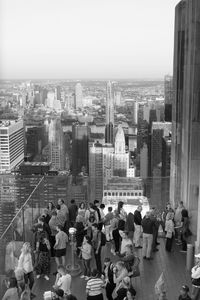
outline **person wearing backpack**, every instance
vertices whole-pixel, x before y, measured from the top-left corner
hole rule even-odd
[[[102,244],[102,233],[100,229],[99,228],[97,223],[94,223],[92,226],[92,231],[93,235],[92,244],[94,251],[94,253],[96,264],[97,269],[101,275],[102,272],[101,255],[101,250],[103,245]]]

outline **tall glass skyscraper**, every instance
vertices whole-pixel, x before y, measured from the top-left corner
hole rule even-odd
[[[110,81],[107,83],[106,96],[106,119],[105,136],[105,142],[113,144],[114,140],[114,133],[113,135],[114,129],[114,97],[112,89],[112,84]]]

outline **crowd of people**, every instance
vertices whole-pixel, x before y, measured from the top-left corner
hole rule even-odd
[[[52,288],[53,290],[53,299],[61,299],[76,300],[75,296],[71,294],[71,286],[72,280],[71,275],[67,273],[66,266],[66,254],[69,235],[68,231],[70,227],[76,228],[76,254],[82,261],[82,273],[81,278],[86,281],[86,294],[88,300],[96,299],[103,300],[104,289],[107,300],[130,300],[135,299],[137,291],[135,290],[133,278],[140,275],[140,259],[136,253],[138,253],[137,249],[142,249],[142,258],[147,261],[153,260],[153,256],[159,249],[158,235],[161,229],[166,236],[166,251],[171,252],[173,245],[173,241],[176,240],[177,244],[182,246],[182,251],[186,251],[188,238],[191,234],[189,227],[189,218],[188,213],[181,201],[175,211],[169,203],[161,214],[153,206],[142,218],[142,206],[138,206],[134,213],[126,213],[123,206],[123,202],[119,202],[116,210],[111,207],[105,213],[105,205],[96,200],[87,207],[85,203],[81,203],[78,208],[73,198],[68,208],[62,199],[59,199],[57,204],[49,203],[33,227],[34,237],[34,242],[32,248],[29,243],[24,243],[15,273],[8,282],[8,288],[2,300],[13,299],[32,299],[36,296],[32,293],[34,282],[34,271],[38,280],[42,275],[45,280],[49,280],[51,262],[51,258],[55,258],[56,268],[54,273],[55,277],[55,283]],[[102,263],[102,249],[107,243],[110,243],[111,252],[116,258],[112,260],[108,256]],[[188,295],[189,289],[185,284],[181,289],[179,300],[186,299],[191,299]],[[197,272],[200,279],[200,263],[192,269],[192,279],[197,279]],[[195,280],[193,295],[196,295],[192,299],[197,299],[199,290]],[[92,258],[94,258],[96,266],[92,270],[91,265]],[[13,297],[8,297],[9,292],[12,288]],[[166,296],[160,295],[158,299],[167,299]]]

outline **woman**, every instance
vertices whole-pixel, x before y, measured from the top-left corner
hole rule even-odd
[[[166,215],[165,229],[166,235],[166,243],[165,247],[166,251],[171,252],[173,240],[175,232],[174,227],[174,222],[173,220],[174,214],[170,212]]]
[[[131,287],[127,290],[126,294],[126,298],[125,296],[124,300],[134,300],[136,295],[136,292],[134,288],[132,287]]]
[[[24,274],[24,279],[26,284],[30,284],[29,285],[30,292],[32,290],[34,282],[33,266],[32,255],[32,250],[30,244],[31,243],[25,242],[22,247],[21,252],[18,263],[17,269],[19,270],[23,270]],[[33,297],[35,296],[32,292],[31,295]]]
[[[76,220],[75,227],[77,231],[76,232],[76,239],[77,255],[81,254],[80,253],[80,248],[83,242],[83,240],[85,233],[85,229],[82,221],[82,217],[79,215],[77,215]]]
[[[129,238],[128,233],[127,231],[120,231],[119,229],[119,233],[122,239],[121,243],[121,247],[120,254],[125,254],[126,250],[126,246],[128,245],[132,245],[133,244],[131,239]]]
[[[128,276],[128,271],[124,262],[122,261],[118,261],[113,269],[113,280],[116,285],[116,289],[117,288],[123,279],[127,276]]]
[[[121,237],[121,236],[125,229],[125,221],[121,219],[119,219],[117,226],[118,227],[114,230],[113,231],[113,236],[115,247],[115,253],[118,254],[120,249]]]
[[[126,268],[130,274],[131,271],[132,273],[132,269],[134,265],[135,259],[134,249],[132,244],[127,244],[129,245],[126,245],[125,249],[125,253],[122,255],[120,255],[121,260],[125,263]]]
[[[181,225],[181,234],[182,248],[181,252],[186,252],[187,250],[187,240],[188,238],[191,234],[191,232],[189,228],[189,220],[188,211],[185,209],[183,209],[181,213],[182,214]]]
[[[87,281],[86,290],[87,300],[103,300],[103,296],[102,289],[104,285],[103,279],[99,278],[99,274],[98,270],[94,269],[92,272],[92,277]]]
[[[81,220],[85,226],[85,217],[86,207],[84,202],[81,202],[78,209],[78,215],[82,216],[81,217]]]
[[[113,300],[123,300],[126,295],[127,291],[130,288],[131,284],[130,279],[127,275],[116,288],[115,291],[115,292],[117,295],[117,297]]]
[[[53,202],[49,202],[47,206],[48,213],[51,217],[53,211],[55,211],[55,204],[54,206]]]
[[[84,275],[81,276],[81,278],[85,278],[87,280],[89,277],[91,273],[90,262],[91,262],[92,254],[92,247],[91,240],[89,236],[85,236],[83,240],[82,247],[80,248],[82,256],[83,265],[84,269]]]
[[[195,259],[196,257],[197,261],[196,265],[192,268],[191,272],[192,286],[192,299],[195,300],[200,299],[198,298],[200,295],[200,253],[196,255],[195,254]]]
[[[127,215],[127,214],[123,208],[124,203],[121,201],[119,201],[118,206],[116,211],[119,218],[120,219],[124,220],[125,221],[126,221]]]
[[[35,269],[37,276],[36,275],[37,280],[42,274],[46,280],[49,280],[50,266],[50,252],[51,248],[50,247],[50,243],[47,237],[47,235],[45,231],[43,231],[42,225],[38,227],[39,232],[40,230],[39,239],[36,244],[36,250],[38,253],[38,262]]]
[[[16,278],[12,277],[14,278],[10,278],[7,285],[8,288],[2,299],[3,300],[19,300],[19,294],[17,282]]]

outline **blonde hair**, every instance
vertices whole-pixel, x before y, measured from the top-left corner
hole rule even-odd
[[[24,253],[30,253],[31,251],[31,246],[29,242],[26,242],[24,243],[22,248]]]

